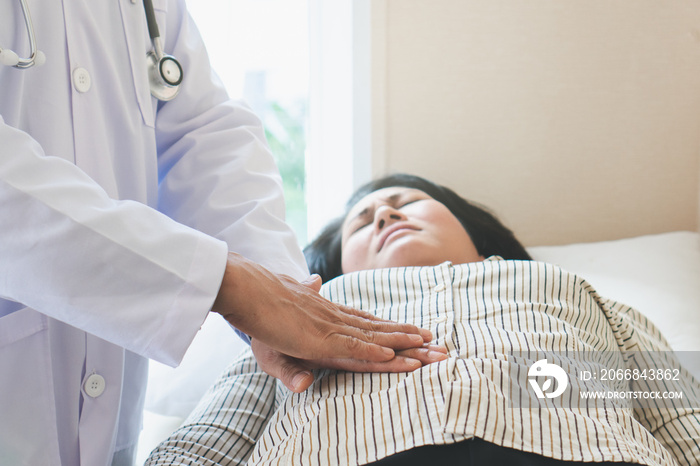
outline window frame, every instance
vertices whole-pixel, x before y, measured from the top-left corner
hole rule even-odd
[[[374,155],[382,151],[383,144],[376,136],[381,135],[382,105],[372,105],[372,97],[382,98],[381,71],[375,65],[382,62],[381,52],[383,48],[381,38],[381,27],[372,28],[372,21],[383,24],[384,0],[309,0],[310,85],[309,92],[309,134],[307,140],[307,228],[309,239],[313,239],[328,222],[342,213],[347,200],[355,189],[382,171],[382,158]]]

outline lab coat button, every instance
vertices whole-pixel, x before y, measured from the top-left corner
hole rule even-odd
[[[84,384],[84,389],[86,394],[91,397],[94,398],[98,397],[104,392],[106,384],[105,379],[101,375],[97,374],[91,374],[86,380]]]
[[[73,72],[73,83],[77,91],[83,93],[88,92],[91,86],[91,78],[89,72],[84,68],[76,68]]]
[[[446,290],[446,286],[443,284],[438,284],[434,289],[435,292],[438,293],[442,292]]]

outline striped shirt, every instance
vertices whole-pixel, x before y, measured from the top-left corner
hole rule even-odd
[[[436,342],[447,347],[449,358],[409,373],[353,373],[329,370],[317,370],[313,386],[302,394],[292,394],[260,371],[249,352],[234,362],[207,394],[185,423],[153,452],[146,464],[273,464],[298,465],[363,464],[422,445],[452,443],[475,437],[503,446],[568,461],[625,461],[651,465],[700,464],[700,385],[677,364],[667,343],[654,325],[632,308],[601,298],[586,280],[546,263],[492,259],[476,263],[362,271],[342,276],[325,284],[322,293],[330,300],[372,312],[385,319],[412,323],[432,331]],[[683,400],[644,400],[645,394],[671,390],[682,393]],[[566,381],[548,373],[554,365],[563,369]],[[661,365],[674,376],[672,382],[658,375]],[[609,394],[605,399],[585,399],[584,393]]]

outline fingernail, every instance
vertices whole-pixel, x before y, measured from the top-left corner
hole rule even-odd
[[[428,351],[428,358],[432,360],[438,361],[443,360],[448,358],[449,357],[445,354],[437,351]]]
[[[413,343],[416,344],[422,345],[424,343],[424,339],[421,335],[417,335],[413,334],[414,335],[410,335],[410,338]]]
[[[446,347],[434,344],[426,344],[426,348],[431,351],[434,351],[442,353],[447,353],[447,349]]]
[[[418,360],[410,358],[406,358],[406,363],[410,365],[413,369],[414,370],[418,368],[422,367],[422,362]]]
[[[295,392],[299,392],[305,383],[305,379],[313,375],[310,372],[306,371],[299,373],[295,375],[292,381],[293,388]]]
[[[387,356],[393,357],[395,354],[395,353],[392,349],[384,347],[382,347],[382,349],[383,353]]]
[[[432,333],[432,332],[426,329],[422,329],[420,330],[423,340],[427,342],[432,341],[433,338]]]

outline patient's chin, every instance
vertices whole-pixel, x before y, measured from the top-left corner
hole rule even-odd
[[[438,265],[449,260],[445,255],[443,250],[422,242],[413,240],[410,235],[398,238],[381,251],[381,260],[378,268],[400,267],[423,266],[431,266]]]

